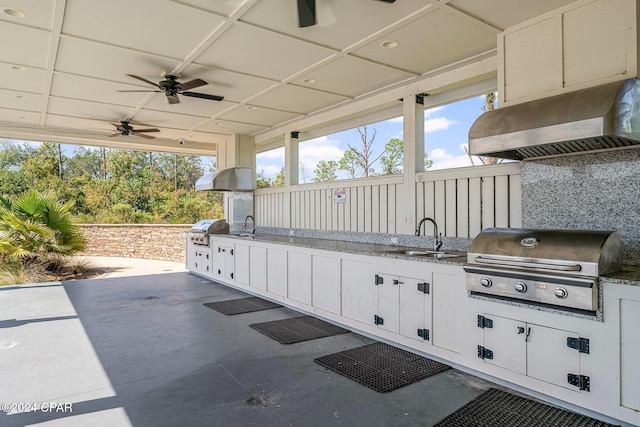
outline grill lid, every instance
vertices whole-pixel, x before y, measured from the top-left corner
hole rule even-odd
[[[541,270],[593,277],[621,269],[622,263],[621,238],[619,231],[578,230],[486,228],[472,242],[467,257],[468,263],[478,266]]]
[[[225,219],[204,219],[195,223],[192,227],[190,231],[202,233],[207,234],[229,234],[229,225]]]

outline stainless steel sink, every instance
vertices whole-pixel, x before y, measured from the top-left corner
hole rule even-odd
[[[454,253],[443,251],[436,251],[417,249],[395,249],[393,250],[380,251],[383,253],[402,255],[413,257],[421,257],[442,258],[446,258],[459,257],[465,255],[463,254]]]

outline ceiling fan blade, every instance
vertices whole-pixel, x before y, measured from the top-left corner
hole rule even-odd
[[[155,139],[155,137],[150,135],[142,134],[138,134],[139,131],[135,131],[131,133],[131,135],[148,139]]]
[[[180,103],[180,101],[177,95],[167,95],[167,100],[169,104],[175,104]]]
[[[191,89],[209,84],[203,80],[199,79],[195,79],[184,83],[182,83],[177,86],[177,89],[182,91]]]
[[[157,83],[155,83],[141,77],[135,75],[129,74],[126,75],[136,79],[137,79],[155,87],[161,88],[160,87]]]
[[[151,93],[155,92],[158,93],[163,91],[157,90],[119,90],[116,92],[138,92]]]
[[[193,97],[210,100],[219,101],[221,101],[225,98],[222,96],[205,94],[201,93],[193,92],[182,92],[181,94],[185,96]]]
[[[379,0],[387,3],[393,3],[397,0]]]
[[[160,132],[160,130],[156,128],[148,128],[146,129],[135,129],[135,133],[154,132]]]
[[[110,135],[108,136],[110,137],[114,137],[119,136],[122,134],[119,132],[115,132],[117,133],[114,133]]]
[[[299,27],[308,27],[316,24],[316,9],[315,0],[297,0],[298,8],[298,13]]]

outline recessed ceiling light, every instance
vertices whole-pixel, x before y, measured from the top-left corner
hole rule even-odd
[[[314,84],[318,81],[316,79],[312,78],[307,78],[309,79],[304,79],[303,82],[309,84]]]
[[[214,122],[214,125],[219,126],[223,125],[223,123],[221,122]]]
[[[254,106],[253,106],[247,106],[246,108],[249,110],[254,110],[258,108]]]
[[[1,11],[5,14],[5,15],[16,18],[23,18],[25,17],[25,13],[20,10],[11,8],[6,8]]]
[[[20,99],[24,99],[25,100],[30,98],[28,96],[20,95],[16,95],[16,98]]]
[[[12,65],[9,67],[13,70],[20,71],[25,71],[28,70],[24,67],[16,65]]]
[[[383,41],[380,45],[380,47],[387,49],[389,49],[394,48],[398,46],[398,42],[394,41]]]

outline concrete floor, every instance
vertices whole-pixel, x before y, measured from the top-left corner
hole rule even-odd
[[[160,274],[105,278],[38,285],[0,287],[0,401],[13,404],[12,409],[3,404],[0,420],[1,426],[193,426],[430,426],[491,387],[491,383],[453,369],[386,394],[378,393],[327,370],[315,363],[314,358],[370,343],[371,339],[352,333],[289,345],[283,345],[250,328],[251,323],[294,317],[298,312],[283,308],[231,316],[226,316],[206,307],[203,303],[244,297],[244,293],[185,272],[158,273]],[[7,414],[7,408],[20,413]]]

